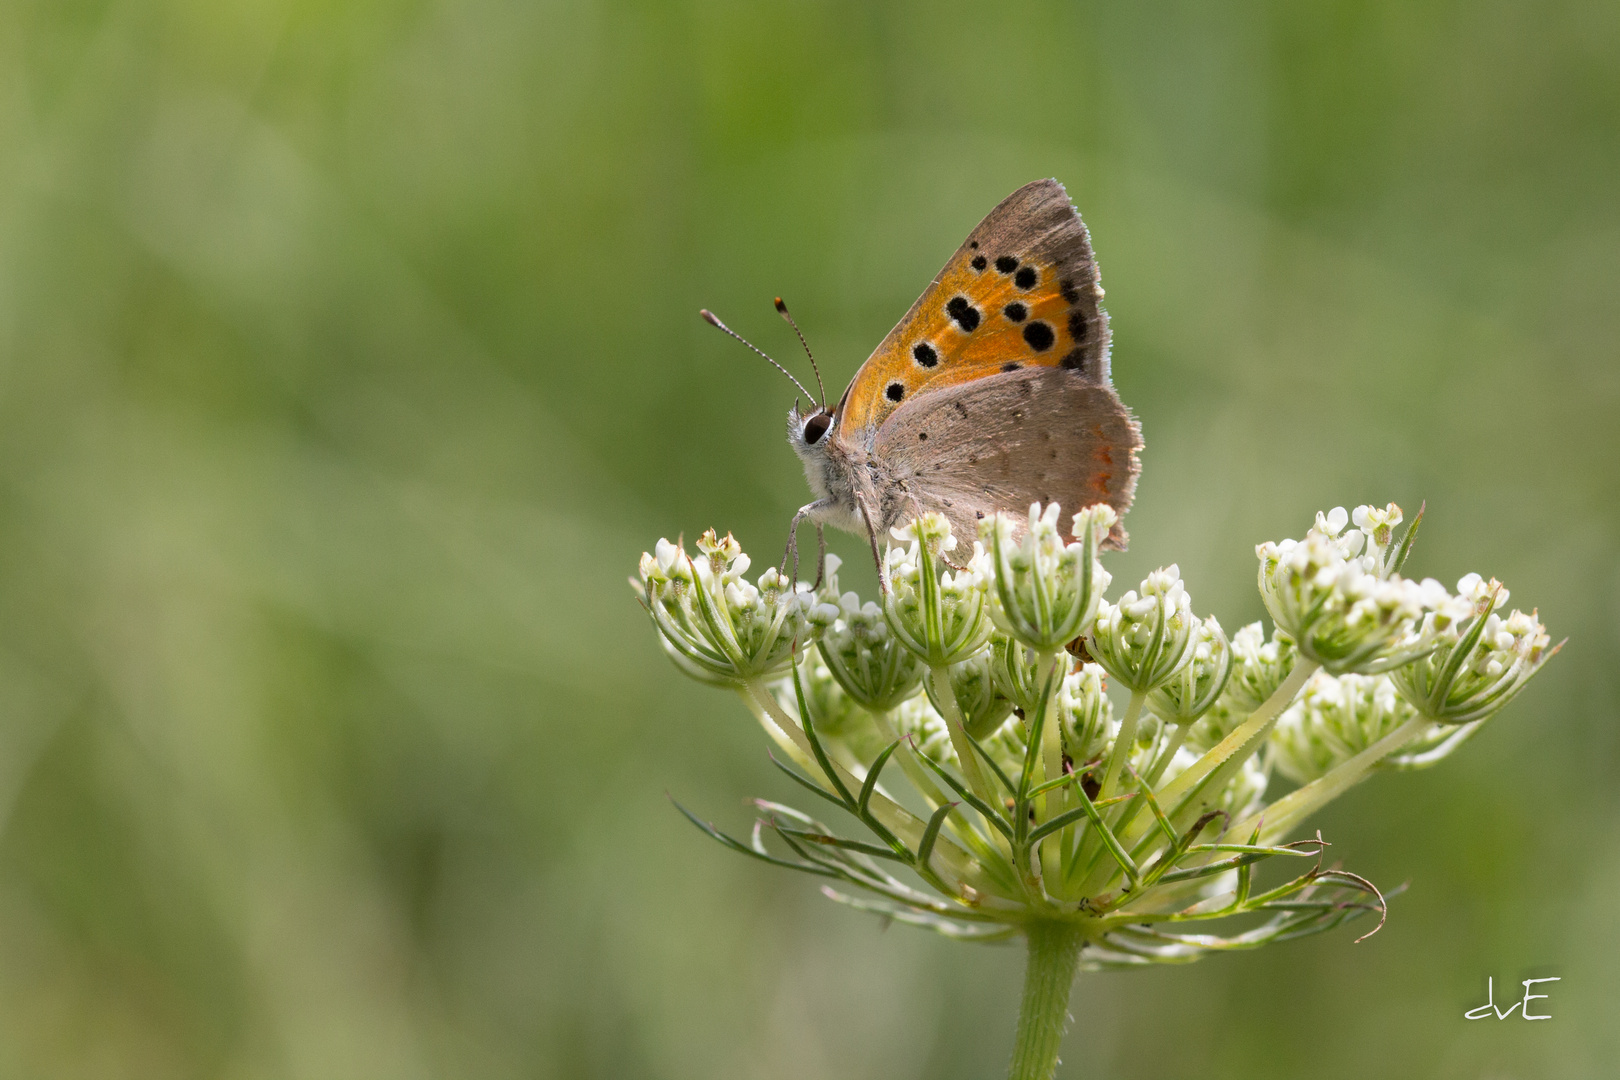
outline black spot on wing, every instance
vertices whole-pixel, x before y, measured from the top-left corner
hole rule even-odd
[[[1023,266],[1014,277],[1015,284],[1020,288],[1026,290],[1033,289],[1038,280],[1038,274],[1033,266]]]
[[[987,260],[985,256],[981,254],[974,257],[971,261],[971,265],[975,271],[983,271],[987,266]]]
[[[969,301],[966,297],[958,295],[954,297],[947,303],[946,308],[947,313],[961,328],[965,332],[971,332],[977,328],[981,319],[980,312]]]
[[[1060,362],[1060,366],[1066,369],[1075,370],[1083,370],[1084,362],[1083,350],[1077,348],[1072,350],[1064,356]]]
[[[1030,347],[1039,352],[1044,351],[1051,348],[1055,340],[1055,334],[1050,325],[1042,321],[1036,321],[1028,324],[1023,331],[1023,337]]]
[[[901,383],[897,381],[889,384],[885,392],[885,396],[890,400],[896,402],[901,401],[905,393],[905,386]]]
[[[1019,370],[1022,365],[1017,362],[1009,362],[1002,365],[1001,371],[1008,372]]]
[[[1065,278],[1060,281],[1060,289],[1065,302],[1071,305],[1078,303],[1080,296],[1079,290],[1071,279]]]
[[[1015,257],[1008,255],[1004,255],[996,258],[996,268],[1001,272],[1005,274],[1010,274],[1018,268],[1019,260]]]
[[[924,368],[932,368],[938,364],[939,358],[934,348],[928,342],[919,342],[913,348],[912,353],[916,362]]]
[[[1028,309],[1023,303],[1015,301],[1006,305],[1003,310],[1004,316],[1009,320],[1015,323],[1021,322],[1028,316]]]
[[[1084,311],[1075,311],[1070,314],[1068,321],[1068,329],[1073,340],[1078,343],[1085,340],[1088,329],[1088,324]]]

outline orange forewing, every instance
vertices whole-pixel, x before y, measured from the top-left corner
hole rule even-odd
[[[1067,298],[1055,264],[1024,258],[1012,270],[999,269],[996,260],[1002,253],[980,250],[976,242],[962,246],[914,308],[861,367],[842,401],[844,433],[874,431],[900,404],[926,389],[937,389],[1010,370],[1010,366],[1060,366],[1079,345],[1070,329],[1070,315],[1081,310]],[[957,297],[964,298],[978,320],[969,331],[950,306]],[[1037,279],[1029,289],[1019,286],[1018,273],[1033,268]],[[919,361],[914,351],[920,343],[934,352],[932,365]],[[1038,349],[1047,336],[1030,326],[1042,324],[1051,332],[1050,344]],[[1083,334],[1095,328],[1081,326]]]

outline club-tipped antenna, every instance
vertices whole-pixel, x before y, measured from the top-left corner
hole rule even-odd
[[[710,324],[738,341],[773,365],[785,376],[809,399],[815,400],[805,387],[785,367],[723,323],[720,319],[707,309],[700,309],[700,316]]]
[[[775,297],[775,308],[791,326],[800,341],[810,361],[820,392],[820,406],[822,411],[826,411],[826,397],[825,390],[816,361],[804,335],[789,312],[784,300],[780,297]]]

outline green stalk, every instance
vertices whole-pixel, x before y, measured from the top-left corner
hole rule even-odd
[[[930,667],[930,674],[937,702],[944,714],[944,719],[963,774],[972,792],[989,805],[996,806],[1001,801],[986,780],[975,752],[967,740],[963,716],[950,683],[948,666]]]
[[[1061,719],[1057,705],[1057,696],[1061,691],[1061,681],[1051,678],[1058,668],[1059,656],[1054,654],[1041,654],[1038,668],[1043,687],[1050,683],[1050,691],[1045,703],[1047,720],[1042,730],[1042,757],[1044,769],[1044,780],[1050,781],[1062,776],[1062,742]],[[1041,845],[1043,875],[1051,888],[1062,880],[1063,837],[1061,831],[1050,843]],[[1043,822],[1059,815],[1067,809],[1066,787],[1059,787],[1043,796],[1038,819]]]
[[[1196,763],[1180,774],[1158,793],[1161,802],[1169,807],[1200,781],[1246,746],[1251,752],[1269,732],[1279,716],[1292,702],[1307,681],[1321,666],[1301,657],[1278,689],[1252,714],[1215,747],[1204,754]]]
[[[1061,1042],[1069,1021],[1068,1002],[1085,934],[1081,927],[1071,923],[1048,921],[1033,921],[1025,929],[1028,958],[1015,1045],[1008,1076],[1010,1080],[1051,1080],[1055,1074]]]
[[[1183,828],[1196,805],[1181,805],[1187,794],[1201,781],[1215,773],[1212,782],[1217,786],[1225,782],[1225,778],[1257,751],[1283,711],[1288,707],[1320,665],[1301,658],[1279,687],[1255,712],[1224,739],[1155,794],[1177,828]],[[1123,815],[1117,833],[1129,850],[1137,850],[1136,846],[1150,830],[1156,828],[1156,819],[1132,814],[1128,819]],[[1089,894],[1101,889],[1114,872],[1103,860],[1101,850],[1092,855],[1081,893]]]
[[[890,712],[872,712],[873,722],[886,742],[900,741],[901,745],[897,753],[903,771],[907,778],[923,797],[932,810],[949,800],[928,775],[915,757],[915,751],[909,739],[901,739],[893,727]]]
[[[767,689],[756,681],[751,681],[740,689],[743,697],[767,733],[801,769],[814,777],[818,771],[809,743],[801,731],[786,715]]]
[[[1134,746],[1136,730],[1147,695],[1145,691],[1133,690],[1114,742],[1098,797],[1104,799],[1111,797],[1115,792],[1115,785],[1124,762]]]
[[[1379,761],[1410,741],[1432,722],[1420,714],[1320,777],[1304,785],[1265,808],[1261,843],[1274,843],[1312,813],[1337,797],[1364,778],[1366,773]],[[1233,831],[1237,835],[1247,835],[1259,820],[1258,815],[1240,823]]]

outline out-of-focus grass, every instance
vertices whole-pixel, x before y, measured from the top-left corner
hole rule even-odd
[[[1009,1048],[1021,957],[889,930],[706,843],[667,807],[664,791],[735,825],[744,794],[785,794],[741,705],[684,681],[660,656],[623,580],[656,536],[720,525],[768,561],[805,489],[780,436],[786,384],[695,319],[702,304],[791,357],[768,300],[787,295],[835,383],[845,379],[985,209],[1037,175],[1062,178],[1094,229],[1114,319],[1116,383],[1146,428],[1145,471],[1117,581],[1179,559],[1198,606],[1233,626],[1256,616],[1252,544],[1301,531],[1315,508],[1367,500],[1430,501],[1416,568],[1452,580],[1471,568],[1502,577],[1572,644],[1495,727],[1435,774],[1377,777],[1320,822],[1337,855],[1383,882],[1413,881],[1382,934],[1357,947],[1343,934],[1140,976],[1083,976],[1066,1061],[1085,1076],[1588,1076],[1618,1057],[1619,939],[1620,381],[1620,12],[1611,4],[1050,5],[1007,10],[951,4],[35,3],[0,6],[0,1075],[24,1077],[978,1077],[997,1074]],[[1557,973],[1547,1024],[1463,1022],[1483,986]]]

